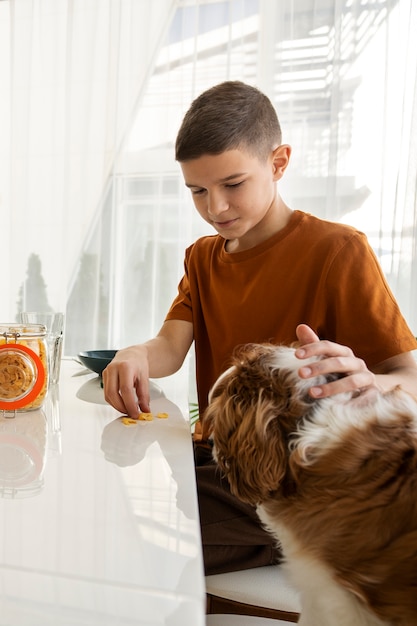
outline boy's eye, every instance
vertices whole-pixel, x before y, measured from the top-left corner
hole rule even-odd
[[[202,195],[208,191],[204,188],[202,188],[190,187],[191,194],[194,196]],[[244,181],[238,181],[240,182],[232,183],[226,183],[224,184],[224,188],[229,189],[233,189],[237,188],[242,185]]]

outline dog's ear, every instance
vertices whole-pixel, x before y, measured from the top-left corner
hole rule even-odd
[[[287,439],[280,425],[278,416],[267,400],[245,407],[243,414],[239,414],[239,410],[234,403],[226,400],[221,409],[221,418],[217,423],[213,433],[214,451],[217,462],[229,481],[231,492],[243,501],[255,505],[269,498],[271,494],[279,489],[287,470],[288,452]]]
[[[295,391],[297,376],[292,349],[286,349],[268,344],[247,344],[236,351],[231,368],[217,380],[210,396],[210,403],[203,420],[211,427],[214,446],[214,455],[220,467],[228,478],[232,492],[242,500],[256,505],[268,498],[279,489],[287,472],[289,451],[289,439],[305,409],[305,403]],[[283,358],[276,359],[281,354]]]

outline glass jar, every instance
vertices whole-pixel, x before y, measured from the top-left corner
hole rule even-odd
[[[49,374],[48,367],[46,336],[46,327],[38,324],[25,325],[17,324],[0,324],[0,410],[5,414],[13,415],[15,411],[27,411],[37,409],[43,404],[47,391]]]

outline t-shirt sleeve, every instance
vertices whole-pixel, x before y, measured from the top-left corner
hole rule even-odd
[[[171,306],[165,318],[165,321],[172,320],[180,320],[193,322],[193,315],[191,294],[189,278],[187,254],[184,263],[184,274],[178,286],[178,293]]]
[[[335,256],[328,269],[326,280],[327,300],[330,304],[327,310],[326,328],[331,330],[331,339],[343,345],[347,345],[370,366],[403,352],[407,352],[416,349],[416,342],[404,318],[385,278],[377,258],[363,233],[357,232]]]

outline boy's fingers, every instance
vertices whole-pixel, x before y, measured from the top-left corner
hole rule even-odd
[[[146,379],[144,380],[140,380],[136,385],[136,395],[139,403],[139,407],[141,411],[146,413],[151,412],[150,405],[149,381]]]
[[[149,412],[149,385],[146,378],[134,382],[130,371],[122,367],[108,366],[103,372],[103,383],[105,400],[121,413],[126,414],[133,418],[137,417],[139,411],[139,407],[145,412]]]
[[[296,334],[299,341],[302,345],[313,343],[320,341],[319,337],[317,335],[308,325],[304,324],[299,324],[296,329]]]

